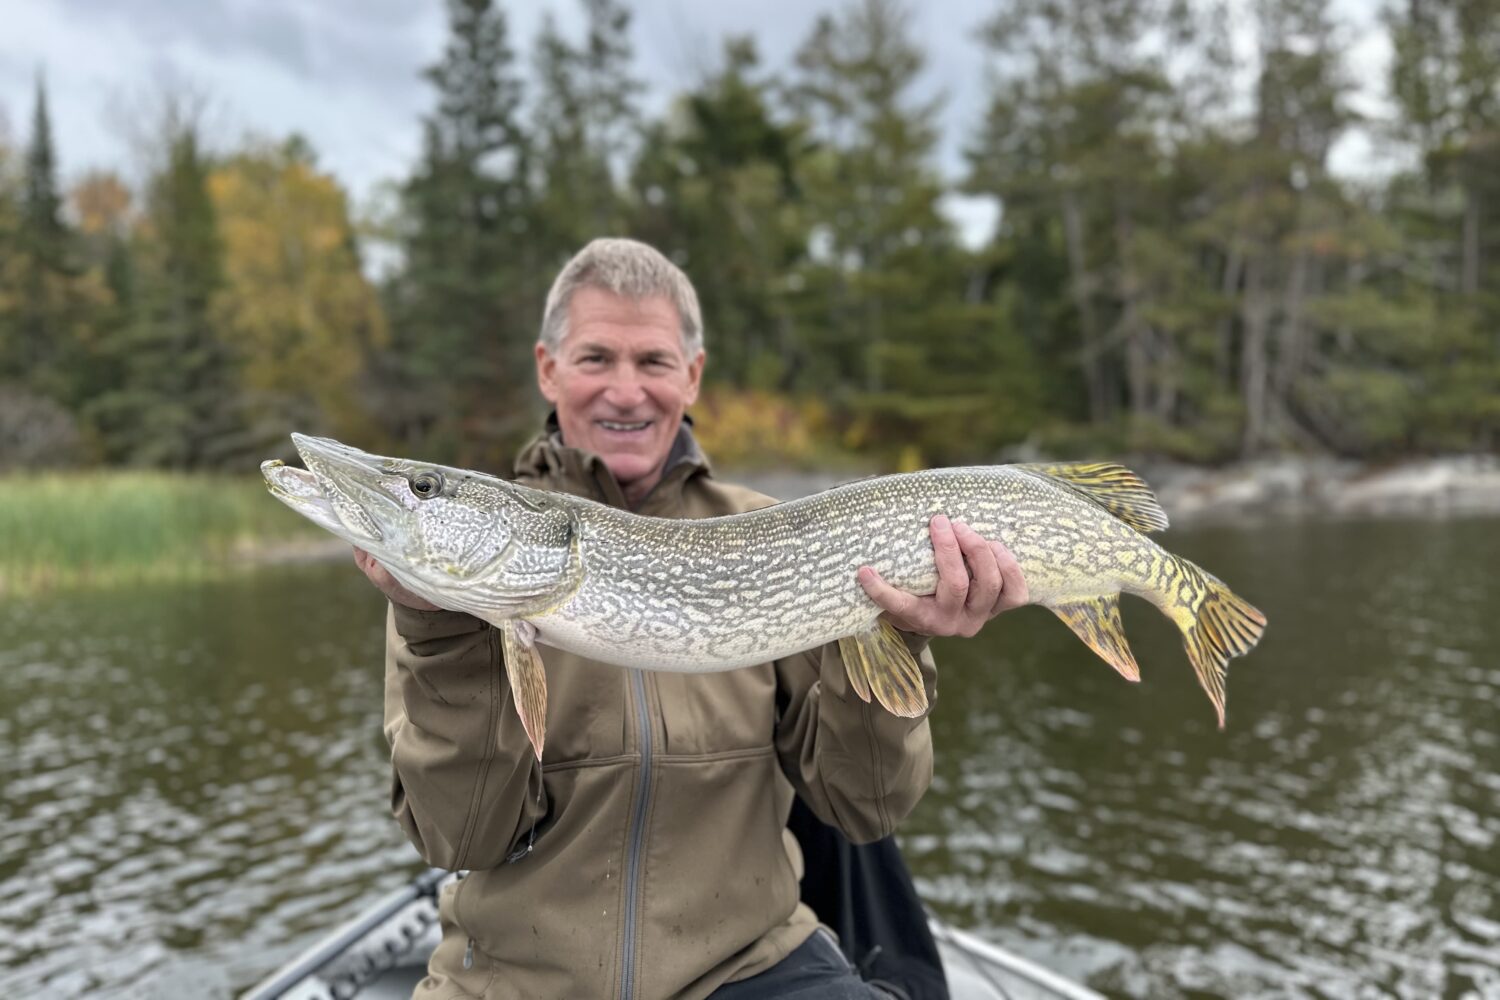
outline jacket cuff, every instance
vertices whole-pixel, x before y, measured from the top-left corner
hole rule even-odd
[[[451,638],[485,630],[490,627],[486,622],[466,613],[440,609],[434,611],[418,610],[396,602],[391,602],[395,629],[408,644],[438,639]]]

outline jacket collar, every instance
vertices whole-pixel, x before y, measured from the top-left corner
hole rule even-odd
[[[616,507],[630,509],[622,488],[601,457],[594,453],[566,445],[554,410],[548,417],[543,431],[517,455],[514,468],[517,478],[535,480],[548,488],[583,496]],[[711,466],[691,430],[691,419],[685,415],[669,452],[660,480],[635,510],[640,513],[659,513],[673,510],[681,505],[683,488],[695,476],[712,476]]]

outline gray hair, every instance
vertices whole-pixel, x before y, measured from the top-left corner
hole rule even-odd
[[[624,238],[601,238],[593,240],[568,261],[555,280],[548,295],[538,341],[550,353],[556,354],[567,332],[569,306],[575,293],[584,288],[596,288],[636,301],[659,296],[666,298],[678,313],[683,350],[690,361],[703,347],[702,321],[697,296],[687,276],[663,254],[645,243]]]

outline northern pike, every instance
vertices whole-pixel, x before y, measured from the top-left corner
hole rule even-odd
[[[375,556],[406,588],[441,607],[472,614],[499,628],[518,715],[540,759],[545,735],[546,684],[537,642],[624,667],[694,673],[735,669],[838,641],[853,691],[897,714],[913,718],[928,708],[918,666],[906,646],[856,581],[857,568],[869,564],[898,589],[931,594],[938,580],[928,521],[942,513],[1009,547],[1024,574],[1032,603],[1046,606],[1127,680],[1141,675],[1122,628],[1118,597],[1125,591],[1150,601],[1180,628],[1188,657],[1223,726],[1227,661],[1255,647],[1266,618],[1208,572],[1160,547],[1145,534],[1167,527],[1167,517],[1142,479],[1116,464],[1028,464],[937,469],[862,480],[751,512],[696,520],[644,516],[577,497],[539,490],[474,471],[366,453],[329,439],[292,435],[306,470],[269,460],[261,468],[271,494],[314,522]]]

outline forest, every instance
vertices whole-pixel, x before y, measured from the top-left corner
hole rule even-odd
[[[359,207],[317,160],[317,136],[256,137],[210,146],[191,95],[165,94],[149,126],[151,168],[140,178],[100,166],[70,173],[54,138],[44,82],[16,136],[0,136],[0,471],[94,466],[242,472],[285,450],[288,430],[334,435],[371,450],[501,470],[541,415],[530,358],[548,285],[564,260],[595,235],[628,235],[654,244],[685,268],[702,298],[709,359],[706,396],[693,411],[709,452],[724,462],[816,463],[854,454],[885,468],[995,460],[1011,454],[1135,454],[1213,465],[1288,452],[1381,461],[1409,455],[1494,450],[1500,437],[1500,1],[1390,0],[1379,16],[1393,51],[1387,80],[1356,81],[1346,60],[1348,27],[1328,0],[1254,0],[1252,64],[1237,74],[1225,5],[1207,0],[998,0],[973,40],[987,55],[981,119],[966,123],[960,175],[938,168],[938,108],[919,85],[928,57],[901,0],[851,0],[819,19],[786,66],[766,65],[752,37],[727,37],[698,83],[648,115],[623,0],[580,0],[587,29],[571,38],[548,19],[535,38],[513,38],[503,4],[449,0],[446,48],[424,75],[431,99],[420,156],[381,207]],[[1338,176],[1329,151],[1356,128],[1403,166],[1378,175]],[[983,246],[967,246],[943,201],[952,194],[994,200],[999,221]],[[1350,103],[1360,84],[1377,85],[1392,113],[1363,120]]]

